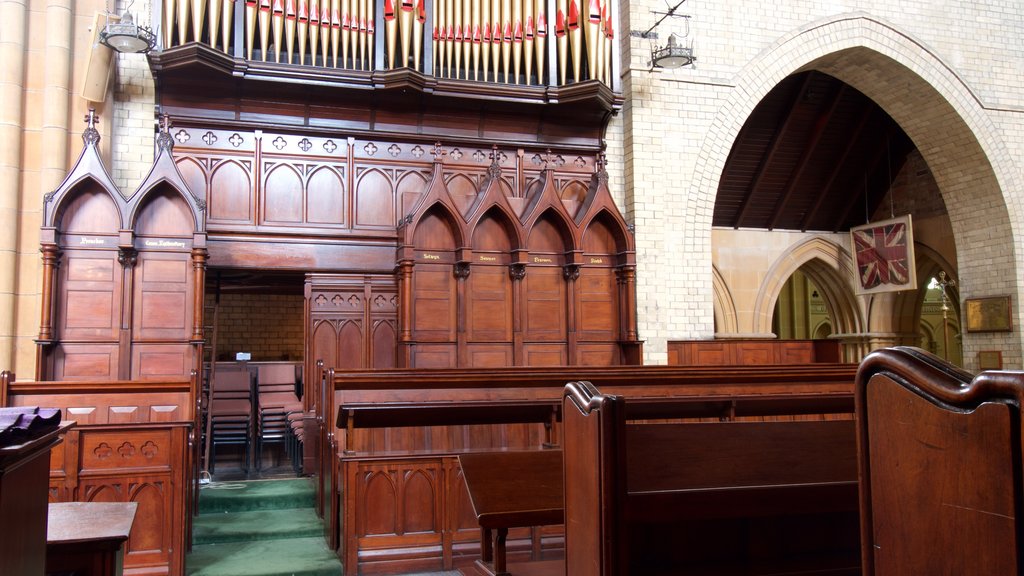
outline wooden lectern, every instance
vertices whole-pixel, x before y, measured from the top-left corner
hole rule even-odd
[[[15,574],[29,576],[44,575],[45,565],[47,526],[48,482],[51,448],[60,442],[64,433],[73,426],[75,422],[62,422],[58,428],[23,443],[0,448],[0,532],[4,533],[0,541],[0,565],[4,574]]]

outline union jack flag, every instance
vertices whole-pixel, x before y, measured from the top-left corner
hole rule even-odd
[[[914,276],[912,228],[908,217],[896,219],[851,229],[860,284],[863,291],[905,290],[913,287]]]

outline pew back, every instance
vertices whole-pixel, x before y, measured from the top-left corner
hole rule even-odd
[[[974,377],[921,350],[906,347],[874,352],[863,361],[856,384],[860,459],[862,527],[862,560],[865,575],[968,574],[1019,574],[1022,567],[1023,497],[1021,405],[1024,398],[1024,372],[986,372]]]
[[[329,541],[340,550],[348,574],[396,569],[425,571],[450,568],[464,558],[471,562],[479,552],[479,530],[458,465],[458,454],[478,450],[527,450],[560,443],[562,423],[545,416],[546,410],[560,409],[565,383],[586,376],[604,384],[606,391],[630,395],[631,420],[799,420],[852,419],[852,385],[857,365],[838,365],[704,368],[686,367],[526,367],[487,369],[408,369],[357,371],[325,370],[318,409],[320,470],[319,494]],[[523,544],[541,552],[564,547],[561,527],[552,527],[531,542],[510,533],[510,555],[524,552]]]
[[[856,569],[848,564],[856,545],[856,455],[854,425],[850,420],[810,421],[663,423],[627,424],[630,400],[603,394],[589,382],[568,383],[563,407],[567,566],[568,574],[605,575],[629,573],[653,573],[677,562],[668,554],[648,548],[638,533],[686,534],[710,519],[722,534],[743,534],[751,544],[708,553],[707,560],[694,557],[694,562],[715,562],[728,556],[742,556],[749,565],[763,558],[779,564],[790,554],[756,549],[764,539],[755,528],[744,526],[737,532],[722,519],[770,518],[764,525],[783,527],[791,533],[792,556],[834,555],[839,567]],[[803,517],[830,514],[848,525],[849,542],[833,542],[806,536]],[[822,561],[834,567],[832,558]],[[689,548],[680,541],[676,547]]]

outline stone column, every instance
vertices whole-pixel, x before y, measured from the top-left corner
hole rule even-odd
[[[0,222],[6,223],[0,229],[0,367],[6,368],[13,367],[16,310],[15,305],[16,255],[17,249],[20,193],[23,120],[23,99],[26,50],[27,11],[26,0],[0,0]]]

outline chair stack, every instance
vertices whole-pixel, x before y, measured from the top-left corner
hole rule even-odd
[[[297,469],[301,462],[301,451],[297,448],[301,439],[292,428],[297,424],[301,429],[303,406],[296,393],[300,367],[295,364],[284,363],[260,365],[257,372],[258,410],[256,441],[257,468],[261,468],[264,445],[275,443],[283,445],[293,467]]]
[[[250,460],[250,443],[252,424],[252,376],[248,370],[222,370],[215,373],[211,386],[211,397],[208,410],[211,449],[208,466],[209,472],[214,473],[216,457],[217,445],[241,445],[243,449],[243,469],[248,472]]]

